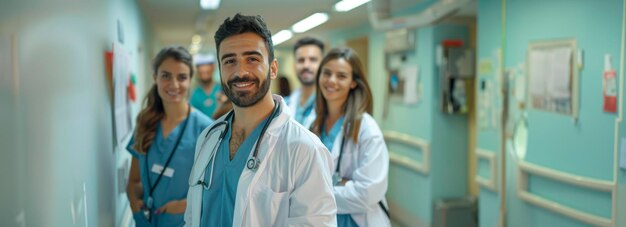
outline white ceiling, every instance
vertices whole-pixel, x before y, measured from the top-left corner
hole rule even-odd
[[[214,52],[213,34],[226,17],[231,17],[239,12],[245,15],[261,15],[265,20],[270,30],[273,34],[283,29],[287,29],[296,22],[316,12],[328,12],[330,17],[329,21],[302,34],[296,34],[292,39],[280,45],[292,45],[296,39],[306,34],[324,38],[330,31],[362,25],[368,22],[367,11],[367,5],[363,5],[351,11],[342,13],[332,11],[332,7],[338,0],[223,0],[217,10],[201,10],[198,0],[138,0],[141,9],[160,44],[165,45],[180,44],[188,47],[191,42],[191,37],[195,34],[201,35],[203,39],[201,52]],[[392,12],[417,6],[423,0],[391,0],[391,8]],[[475,6],[470,8],[465,14],[475,14]]]

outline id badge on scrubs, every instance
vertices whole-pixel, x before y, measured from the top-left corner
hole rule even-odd
[[[149,209],[145,210],[144,209],[143,213],[148,221],[150,221],[150,213],[151,213]]]
[[[157,164],[153,164],[151,171],[157,174],[161,174],[162,171],[164,167],[161,165]],[[173,169],[169,167],[168,168],[167,167],[163,173],[163,176],[170,177],[172,177],[174,173],[174,169]]]
[[[152,197],[148,197],[147,202],[146,200],[146,205],[148,209],[152,209],[154,204],[153,205],[154,201]]]
[[[146,203],[146,208],[143,212],[143,213],[146,217],[149,222],[151,217],[151,212],[153,208],[154,202],[153,198],[152,197],[148,197]]]

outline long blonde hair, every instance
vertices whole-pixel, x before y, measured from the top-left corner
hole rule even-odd
[[[134,136],[135,142],[133,149],[138,152],[143,153],[147,152],[152,144],[156,135],[156,131],[158,124],[163,118],[165,114],[163,102],[158,93],[158,88],[156,82],[151,88],[144,100],[145,107],[140,112],[137,118],[137,124]],[[157,55],[153,61],[152,67],[154,72],[153,77],[156,77],[160,66],[165,60],[170,58],[183,63],[189,67],[191,77],[193,74],[192,57],[184,47],[178,46],[171,46],[162,49]]]
[[[323,125],[328,115],[327,103],[321,92],[321,88],[319,81],[323,66],[331,60],[340,59],[346,60],[352,66],[352,80],[356,83],[356,87],[350,90],[346,101],[342,106],[343,112],[345,116],[344,123],[344,135],[352,139],[354,143],[358,143],[358,136],[361,125],[361,120],[364,113],[372,114],[372,95],[361,61],[355,51],[350,48],[334,48],[328,52],[321,62],[316,75],[316,105],[315,109],[317,116],[311,127],[311,131],[320,137],[322,131]]]

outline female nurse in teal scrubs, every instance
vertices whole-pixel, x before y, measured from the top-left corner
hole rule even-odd
[[[199,134],[212,122],[207,116],[192,108],[189,104],[187,96],[191,77],[193,73],[192,58],[186,49],[174,46],[162,49],[155,58],[153,62],[153,75],[154,83],[145,100],[146,107],[138,114],[136,130],[127,148],[133,157],[128,181],[127,192],[136,226],[183,226],[184,222],[183,216],[186,206],[186,198],[188,190],[188,178],[193,164],[196,140]]]

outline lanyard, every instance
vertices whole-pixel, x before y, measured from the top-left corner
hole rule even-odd
[[[339,174],[341,162],[342,156],[344,150],[345,140],[345,131],[343,137],[342,135],[340,150],[339,154],[338,161],[335,172],[335,174]]]
[[[177,140],[165,164],[155,182],[154,185],[151,185],[149,174],[150,173],[148,169],[148,158],[149,152],[146,153],[145,160],[146,165],[147,181],[149,188],[148,200],[148,204],[147,204],[149,209],[152,209],[153,207],[152,195],[156,187],[162,178],[162,177],[170,162],[171,161],[174,154],[175,153],[184,133],[188,124],[190,112],[190,107],[188,104],[188,108],[187,117],[184,124],[181,132],[177,139]]]

